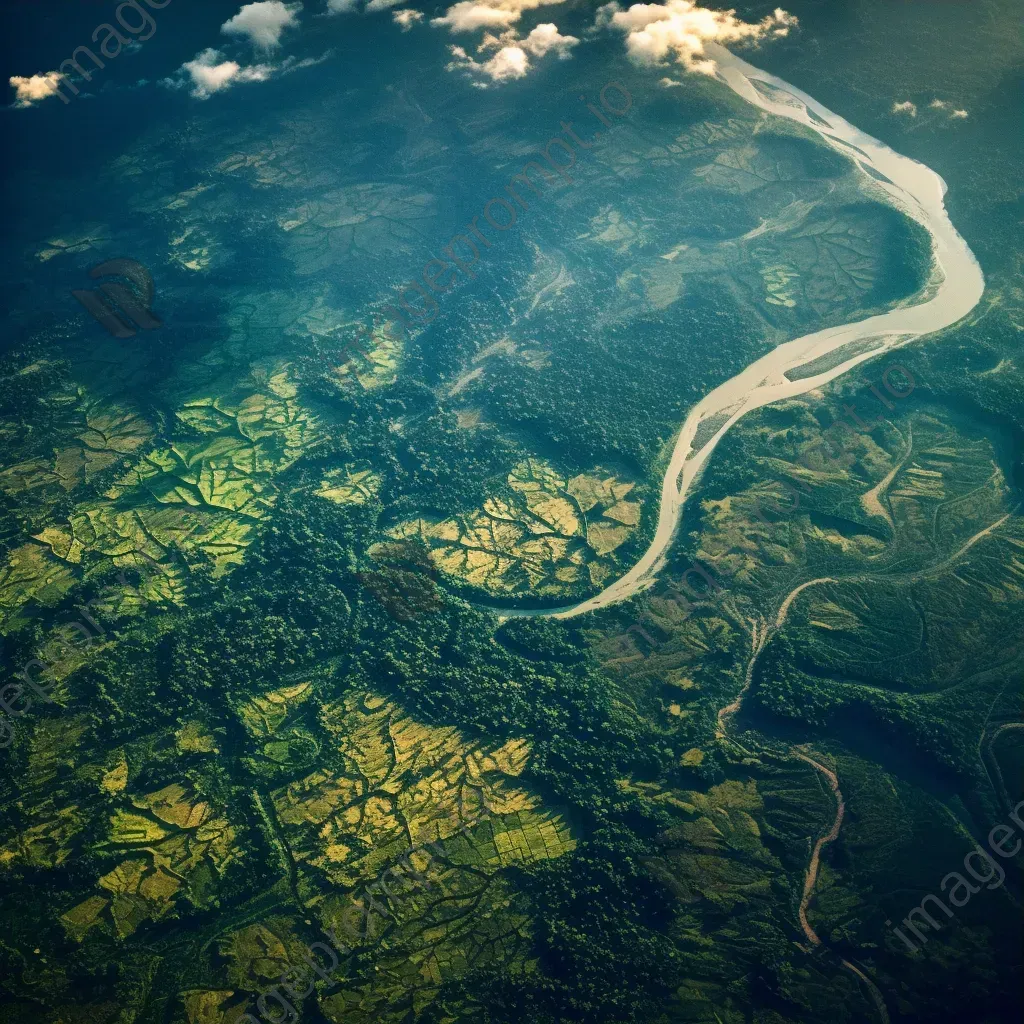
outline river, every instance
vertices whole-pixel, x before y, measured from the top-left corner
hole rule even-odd
[[[813,130],[828,144],[856,162],[877,188],[884,190],[892,204],[924,227],[932,238],[935,265],[930,283],[922,293],[883,314],[815,332],[782,344],[706,395],[686,416],[664,477],[656,532],[645,554],[627,573],[593,597],[570,607],[539,609],[500,609],[502,617],[537,616],[569,618],[625,600],[653,584],[677,531],[685,500],[714,449],[736,422],[758,407],[813,391],[862,363],[914,338],[938,331],[959,321],[978,304],[985,286],[980,265],[950,220],[944,206],[945,182],[935,171],[872,138],[795,87],[755,67],[715,43],[706,49],[718,65],[718,77],[743,99],[769,113],[798,122]],[[852,343],[874,341],[871,351],[860,351],[821,373],[791,382],[784,374]],[[716,417],[726,417],[714,435],[695,452],[692,445],[701,422]]]

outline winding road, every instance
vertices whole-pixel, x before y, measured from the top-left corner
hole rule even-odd
[[[821,577],[804,582],[793,589],[783,601],[773,624],[763,620],[752,622],[752,654],[747,666],[743,686],[733,702],[719,710],[717,717],[717,737],[722,738],[726,736],[726,721],[740,709],[744,697],[752,685],[757,660],[769,641],[784,625],[790,608],[796,597],[804,590],[814,585],[838,582],[834,577]]]
[[[828,833],[819,837],[814,845],[805,878],[798,914],[801,927],[812,947],[822,946],[822,941],[808,921],[807,910],[815,889],[820,863],[820,858],[823,848],[838,838],[845,812],[845,801],[841,792],[837,775],[831,769],[799,749],[793,749],[794,756],[808,763],[826,778],[836,803],[836,814],[831,828]],[[890,1019],[884,999],[875,983],[859,968],[845,958],[840,958],[841,965],[855,975],[866,987],[882,1023],[889,1024]]]
[[[944,206],[945,183],[937,173],[921,163],[901,155],[821,105],[810,96],[773,75],[761,71],[717,44],[708,44],[708,53],[718,64],[717,77],[746,101],[773,115],[790,119],[815,131],[825,142],[854,161],[891,203],[930,232],[935,263],[930,283],[915,299],[881,314],[843,325],[827,328],[782,344],[706,395],[689,413],[681,428],[663,482],[658,524],[650,546],[632,569],[591,599],[569,607],[541,609],[499,609],[499,615],[569,618],[625,600],[654,584],[678,527],[685,499],[715,447],[736,422],[754,409],[817,389],[862,363],[914,338],[936,332],[959,321],[978,304],[984,289],[984,277],[975,256],[950,221]],[[820,373],[790,381],[785,374],[846,346],[870,340],[876,344],[853,355]],[[713,437],[695,449],[694,443],[702,422],[726,415]]]
[[[836,814],[830,831],[818,838],[814,845],[805,878],[798,914],[800,923],[805,935],[810,943],[815,946],[821,945],[821,940],[809,922],[807,915],[807,910],[816,885],[821,853],[824,847],[838,838],[845,811],[845,802],[839,787],[838,778],[834,772],[804,752],[795,750],[793,755],[810,764],[826,778],[836,802]]]

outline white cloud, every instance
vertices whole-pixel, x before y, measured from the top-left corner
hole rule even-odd
[[[929,109],[940,110],[949,110],[949,117],[952,119],[966,119],[969,115],[968,110],[956,108],[951,109],[951,103],[935,98],[929,104]]]
[[[517,46],[507,46],[500,49],[484,66],[488,75],[495,81],[502,81],[513,78],[519,78],[525,76],[529,67],[528,58],[523,49]]]
[[[413,9],[405,9],[392,12],[392,21],[399,26],[403,32],[409,31],[415,23],[422,21],[424,16],[420,11]]]
[[[328,0],[327,7],[325,13],[329,15],[359,13],[361,0]],[[408,2],[408,0],[369,0],[361,7],[361,13],[366,14],[380,13]],[[393,20],[402,27],[402,31],[407,31],[414,22],[422,20],[424,16],[419,10],[408,9],[398,13],[402,15],[400,19],[393,15]]]
[[[532,70],[531,58],[542,58],[553,51],[561,60],[570,57],[572,48],[581,42],[575,36],[562,35],[554,23],[544,23],[536,26],[522,39],[513,26],[521,20],[523,12],[563,2],[565,0],[460,0],[445,11],[443,16],[431,19],[431,25],[448,29],[452,33],[484,32],[483,37],[476,49],[479,54],[495,51],[487,60],[478,60],[460,46],[451,46],[450,50],[455,59],[446,66],[448,71],[464,71],[473,77],[476,87],[487,87],[489,83],[500,83],[524,77]]]
[[[63,77],[56,71],[51,71],[44,74],[35,74],[29,77],[17,76],[10,76],[9,83],[16,91],[14,106],[20,108],[25,108],[57,94]]]
[[[488,6],[484,4],[475,3],[471,0],[463,0],[448,9],[444,16],[432,19],[430,24],[440,27],[447,27],[454,33],[477,31],[482,28],[496,28],[507,27],[521,18],[521,13],[514,10]]]
[[[448,71],[463,70],[475,76],[495,82],[501,82],[524,77],[528,72],[530,66],[527,54],[521,47],[514,45],[502,46],[490,59],[484,62],[478,62],[461,47],[453,46],[449,49],[456,59],[447,65]],[[485,88],[487,82],[479,81],[474,83]]]
[[[570,58],[572,48],[580,43],[579,38],[561,34],[552,22],[536,26],[525,38],[519,38],[514,30],[510,29],[498,36],[487,32],[477,48],[478,54],[493,50],[495,54],[485,61],[480,61],[468,54],[464,48],[456,46],[450,48],[455,60],[446,65],[449,71],[461,70],[473,76],[478,87],[487,87],[489,82],[499,83],[525,77],[533,68],[530,57],[541,58],[552,52],[556,53],[560,59]]]
[[[612,0],[597,8],[593,25],[588,30],[588,34],[592,34],[608,27],[611,23],[614,14],[619,12],[623,9],[616,0]]]
[[[712,75],[716,67],[714,61],[704,55],[705,42],[756,44],[766,39],[785,37],[798,22],[796,17],[779,8],[756,23],[747,23],[737,18],[734,11],[722,11],[703,8],[688,0],[668,0],[663,4],[634,4],[624,11],[615,3],[607,4],[598,9],[595,28],[611,27],[625,34],[629,56],[639,63],[662,64],[672,57],[687,70]]]
[[[298,24],[298,12],[303,8],[301,3],[286,4],[278,0],[261,0],[243,6],[238,13],[221,26],[221,33],[231,35],[241,35],[247,37],[254,46],[266,50],[273,49],[280,45],[281,36],[285,28],[292,27]]]
[[[235,61],[223,59],[223,53],[209,47],[195,56],[193,60],[185,62],[174,77],[163,80],[163,84],[173,88],[191,87],[191,96],[204,100],[216,93],[242,83],[266,80],[279,69],[267,64],[242,66]]]
[[[507,28],[520,20],[524,11],[540,7],[564,2],[564,0],[480,0],[462,0],[447,9],[444,16],[432,19],[431,24],[438,27],[446,27],[453,33],[471,32],[489,28]]]
[[[569,58],[572,47],[579,44],[580,40],[573,36],[560,34],[556,25],[549,23],[544,23],[536,26],[522,42],[522,47],[535,57],[542,57],[553,49],[561,59]]]
[[[660,79],[658,84],[664,88],[680,87],[684,84],[680,81],[676,80],[666,76]]]
[[[891,109],[892,114],[899,114],[904,113],[911,117],[917,117],[917,108],[915,104],[909,101],[894,102]]]
[[[190,88],[192,97],[203,100],[208,99],[214,94],[233,87],[238,84],[266,81],[275,76],[287,75],[299,70],[319,65],[331,57],[334,51],[329,50],[318,57],[308,57],[300,60],[290,56],[278,64],[260,64],[244,66],[233,60],[226,59],[220,51],[209,48],[196,55],[194,59],[184,63],[174,76],[162,80],[161,84],[174,89]]]
[[[282,62],[275,70],[281,74],[288,74],[298,70],[316,66],[326,61],[334,55],[334,49],[329,49],[318,57],[308,57],[297,61],[294,57],[289,57]]]

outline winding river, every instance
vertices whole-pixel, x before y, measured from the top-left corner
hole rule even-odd
[[[649,548],[631,570],[594,597],[574,606],[551,609],[501,609],[501,616],[573,617],[629,598],[653,584],[678,528],[685,499],[717,444],[740,418],[759,407],[817,389],[864,361],[917,337],[935,332],[958,322],[979,302],[985,285],[982,271],[969,247],[953,226],[944,207],[945,181],[929,167],[897,153],[821,105],[810,96],[778,78],[756,68],[717,44],[709,44],[706,51],[718,63],[718,77],[743,99],[769,113],[804,124],[858,165],[900,210],[923,226],[931,234],[935,264],[932,279],[924,292],[888,312],[844,325],[827,328],[782,344],[706,395],[689,413],[683,425],[664,477],[657,529]],[[844,348],[850,357],[835,356],[835,364],[822,372],[790,381],[785,374]],[[711,438],[694,451],[694,440],[702,423],[717,417],[721,424]]]

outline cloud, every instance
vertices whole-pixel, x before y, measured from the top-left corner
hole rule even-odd
[[[335,51],[330,48],[318,57],[308,57],[297,61],[294,57],[289,57],[274,69],[277,73],[286,74],[305,68],[316,66],[326,61],[333,56]]]
[[[415,23],[422,21],[424,16],[420,11],[413,9],[405,9],[392,12],[392,21],[399,26],[403,32],[409,31]]]
[[[497,28],[508,27],[520,18],[521,14],[515,10],[498,8],[476,3],[471,0],[463,0],[448,9],[443,17],[433,18],[431,24],[438,27],[448,27],[452,33],[470,32],[485,28]]]
[[[196,55],[194,59],[184,63],[174,76],[162,80],[160,84],[173,89],[190,88],[192,97],[203,100],[238,84],[266,81],[275,76],[287,75],[299,70],[318,65],[329,59],[335,51],[329,50],[318,57],[308,57],[300,60],[292,56],[277,64],[260,64],[244,66],[233,60],[225,59],[221,51],[209,48]]]
[[[16,91],[14,106],[18,108],[26,108],[45,99],[58,94],[58,90],[63,78],[57,71],[51,71],[41,75],[35,74],[29,77],[17,76],[10,76],[9,83]]]
[[[489,0],[489,2],[477,2],[477,0],[462,0],[448,8],[442,17],[433,18],[430,23],[437,27],[446,27],[453,33],[471,32],[491,28],[507,28],[521,20],[523,11],[535,9],[539,7],[564,2],[564,0]]]
[[[360,0],[328,0],[325,15],[360,13]],[[408,0],[369,0],[362,7],[362,14],[368,14],[379,13],[408,2]],[[406,32],[414,21],[422,20],[423,16],[421,12],[409,9],[405,12],[400,12],[405,16],[401,19],[394,19]]]
[[[174,77],[163,80],[163,84],[172,88],[191,87],[191,96],[204,100],[216,93],[242,83],[268,80],[278,69],[271,65],[263,64],[244,67],[232,60],[223,59],[223,54],[215,49],[209,48],[196,55],[194,59],[183,64]]]
[[[629,56],[638,63],[661,64],[672,58],[687,70],[713,75],[716,68],[714,61],[704,55],[705,42],[756,44],[766,39],[785,37],[798,23],[797,18],[779,7],[756,24],[745,22],[737,18],[734,11],[722,11],[703,8],[688,0],[668,0],[663,4],[634,4],[624,11],[615,2],[598,8],[594,29],[612,28],[625,34]]]
[[[929,109],[938,110],[950,110],[949,115],[950,119],[965,119],[970,115],[966,109],[950,109],[951,105],[949,102],[936,98],[928,104]],[[894,105],[894,113],[896,111]]]
[[[450,71],[463,71],[475,79],[474,86],[485,88],[491,83],[500,83],[525,77],[532,69],[531,57],[542,58],[553,51],[561,60],[570,57],[572,48],[581,43],[577,37],[561,34],[554,23],[538,24],[522,39],[513,26],[521,20],[523,12],[558,3],[565,0],[461,0],[445,10],[445,15],[431,19],[431,26],[446,28],[452,33],[485,32],[477,48],[477,54],[495,51],[487,60],[472,57],[462,45],[449,47],[454,59],[445,68]]]
[[[598,8],[595,14],[595,19],[591,28],[587,30],[587,34],[593,34],[606,28],[610,25],[614,14],[621,11],[622,7],[619,3],[612,0],[612,2],[606,3]]]
[[[909,100],[901,102],[894,102],[891,109],[892,114],[899,114],[904,113],[911,117],[917,117],[917,108],[915,104]]]
[[[524,77],[528,72],[530,65],[526,52],[518,45],[502,46],[490,59],[484,62],[478,62],[461,47],[453,45],[450,50],[455,59],[446,66],[448,71],[463,70],[478,77],[489,79],[494,82],[501,82]],[[480,81],[473,83],[485,88],[487,82]]]
[[[523,49],[517,46],[507,46],[500,49],[484,66],[488,75],[497,82],[512,78],[519,78],[525,76],[529,67],[529,62],[526,54]]]
[[[229,35],[241,35],[247,37],[255,47],[266,50],[274,49],[280,45],[281,36],[285,28],[296,26],[298,22],[298,13],[302,8],[301,3],[286,4],[278,0],[262,0],[242,6],[238,13],[221,26],[221,33]]]
[[[446,66],[449,71],[463,70],[477,80],[473,83],[479,87],[487,87],[489,82],[500,83],[525,77],[533,68],[530,57],[541,58],[554,51],[561,60],[571,57],[571,49],[580,43],[579,38],[561,34],[552,22],[536,26],[525,38],[519,38],[514,30],[509,30],[498,36],[487,32],[477,49],[478,54],[493,50],[495,54],[485,61],[479,61],[467,53],[463,47],[452,46],[450,50],[455,59]]]
[[[579,44],[580,40],[574,36],[560,34],[556,25],[549,23],[544,23],[536,26],[522,42],[523,48],[531,54],[537,57],[542,57],[550,51],[555,51],[561,59],[566,59],[571,55],[570,50],[575,46]]]

